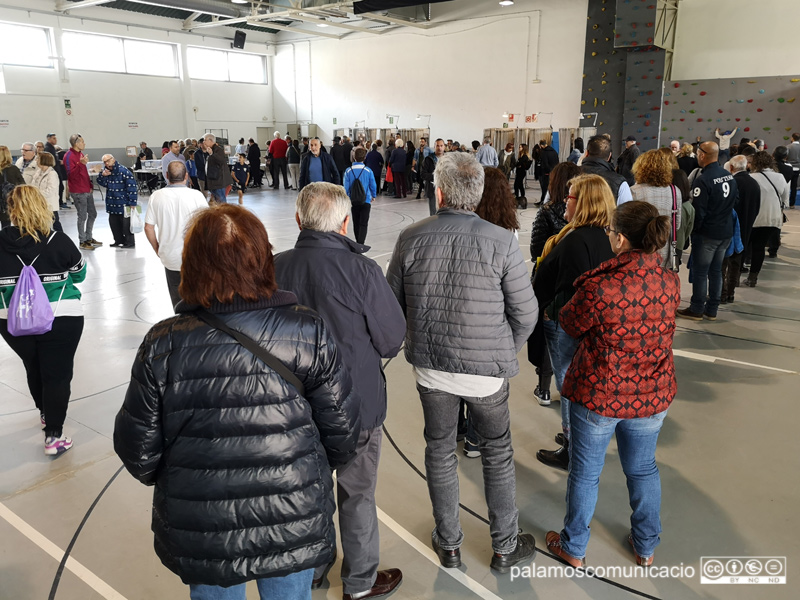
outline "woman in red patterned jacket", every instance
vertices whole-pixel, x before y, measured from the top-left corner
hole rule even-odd
[[[548,549],[573,566],[583,565],[606,450],[612,436],[616,433],[621,463],[627,479],[632,517],[629,541],[638,565],[651,565],[661,530],[660,516],[661,488],[659,472],[655,462],[656,441],[668,409],[677,389],[672,351],[676,311],[680,302],[679,280],[676,274],[661,267],[658,251],[669,240],[670,220],[649,203],[634,200],[618,207],[607,231],[612,249],[617,256],[578,278],[574,284],[576,293],[560,312],[560,323],[566,333],[581,340],[563,383],[563,396],[570,399],[571,440],[566,513],[562,532],[549,531],[546,537]]]

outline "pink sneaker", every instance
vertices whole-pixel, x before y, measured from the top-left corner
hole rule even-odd
[[[59,455],[65,452],[71,448],[73,444],[72,439],[63,435],[58,438],[51,436],[45,438],[45,443],[44,454],[50,456]]]

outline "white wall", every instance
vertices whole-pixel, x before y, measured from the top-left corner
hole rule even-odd
[[[797,28],[800,23],[800,2],[792,0],[682,0],[679,5],[678,19],[672,79],[679,80],[712,79],[738,77],[795,75],[800,69],[797,47]]]
[[[416,121],[416,114],[431,114],[431,135],[467,142],[482,136],[483,128],[502,127],[505,111],[523,114],[552,112],[552,127],[576,127],[579,120],[587,0],[543,0],[534,4],[538,10],[530,10],[532,3],[516,3],[516,12],[504,10],[495,3],[469,1],[432,5],[434,27],[426,31],[408,28],[394,29],[380,35],[352,34],[340,40],[318,39],[291,42],[292,36],[280,34],[275,62],[275,117],[279,124],[305,120],[320,124],[323,141],[329,141],[335,128],[354,126],[355,122],[365,120],[368,128],[390,127],[386,114],[400,115],[400,128],[426,127],[426,120]],[[551,115],[541,115],[537,127],[550,124]],[[309,81],[309,51],[312,76]]]
[[[0,12],[0,21],[50,27],[56,41],[64,29],[173,43],[177,45],[180,77],[171,78],[76,70],[65,72],[63,81],[57,69],[5,66],[4,71],[7,94],[0,96],[0,119],[7,119],[10,125],[0,131],[0,143],[7,145],[14,151],[24,142],[42,139],[47,132],[56,131],[63,146],[71,133],[80,132],[90,148],[119,148],[145,140],[153,148],[160,147],[162,141],[174,138],[197,137],[207,129],[228,129],[230,138],[255,137],[257,126],[272,125],[274,121],[271,73],[266,85],[190,80],[183,68],[186,45],[229,49],[234,30],[227,28],[202,30],[205,35],[182,32],[180,21],[99,7],[77,10],[69,16],[53,13],[54,0],[5,0]],[[274,37],[256,32],[249,32],[245,51],[268,54]],[[71,115],[66,114],[64,99],[71,99]],[[128,123],[137,123],[138,127],[130,128]]]

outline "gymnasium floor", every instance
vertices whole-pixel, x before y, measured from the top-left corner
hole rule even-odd
[[[430,546],[432,519],[426,484],[414,469],[423,469],[422,415],[408,363],[401,356],[388,363],[389,414],[385,426],[396,448],[385,438],[377,496],[381,522],[382,568],[401,567],[405,579],[393,599],[517,599],[566,597],[571,600],[657,598],[796,599],[800,559],[796,510],[800,500],[800,456],[797,439],[800,308],[800,210],[790,211],[778,259],[767,259],[757,289],[737,289],[736,304],[722,306],[717,323],[679,321],[674,347],[680,388],[659,439],[658,460],[663,484],[662,541],[656,552],[656,566],[694,568],[694,575],[681,578],[649,578],[608,575],[607,580],[539,575],[539,569],[559,564],[543,552],[545,531],[561,528],[567,474],[545,467],[534,458],[538,448],[555,449],[553,437],[560,429],[559,403],[540,408],[532,394],[537,376],[521,354],[521,374],[511,381],[511,406],[521,527],[537,539],[536,578],[495,575],[488,567],[491,552],[479,461],[459,454],[462,503],[479,517],[462,510],[463,566],[458,570],[441,570]],[[43,456],[39,419],[27,390],[22,364],[4,343],[0,351],[0,600],[188,599],[188,590],[155,556],[150,528],[151,491],[124,472],[112,448],[113,420],[124,396],[135,351],[151,325],[172,314],[161,264],[142,234],[135,250],[112,249],[106,214],[96,193],[99,214],[94,236],[107,245],[86,255],[89,271],[81,286],[87,322],[77,357],[73,390],[65,431],[76,442],[72,450],[55,460]],[[634,566],[627,543],[629,508],[624,480],[613,441],[602,478],[587,560],[592,567]],[[787,585],[705,585],[700,582],[700,558],[705,557],[787,557]],[[428,216],[426,200],[382,198],[373,206],[368,237],[372,256],[385,268],[400,229]],[[293,191],[246,193],[246,205],[264,221],[277,252],[291,247],[297,237]],[[314,592],[313,599],[342,598],[338,563],[330,573],[330,587]],[[526,259],[534,207],[521,212],[520,244]],[[66,232],[75,232],[75,210],[61,212]],[[683,272],[683,299],[691,294]],[[59,568],[67,548],[70,558]],[[247,598],[258,597],[252,585]]]

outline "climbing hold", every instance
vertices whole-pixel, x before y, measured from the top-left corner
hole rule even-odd
[[[676,82],[674,85],[675,88],[679,88],[680,87],[680,83]]]
[[[748,127],[746,127],[742,130],[745,132],[749,132],[750,130],[750,128]]]
[[[763,112],[763,109],[762,108],[758,108],[757,111],[758,112]]]
[[[747,101],[748,103],[752,103],[753,101],[753,99],[748,99]]]
[[[788,103],[793,103],[795,100],[795,98],[792,98],[787,100]]]
[[[703,118],[698,118],[697,120],[698,122],[702,122],[703,120]]]
[[[722,109],[718,109],[718,113],[722,114],[723,112],[723,110]]]
[[[695,114],[696,111],[693,109],[688,112],[691,114]]]
[[[764,89],[760,89],[759,92],[759,94],[764,94],[765,92],[765,90]]]
[[[668,101],[664,101],[664,105],[667,106],[671,103]]]
[[[706,94],[706,92],[704,91],[702,91],[698,94],[701,96],[705,96]]]
[[[743,103],[746,101],[742,99],[737,99],[736,102],[739,103]]]
[[[771,127],[763,127],[763,130],[766,131],[770,131],[771,129]]]
[[[780,103],[784,103],[785,102],[785,98],[781,97],[776,100]]]

